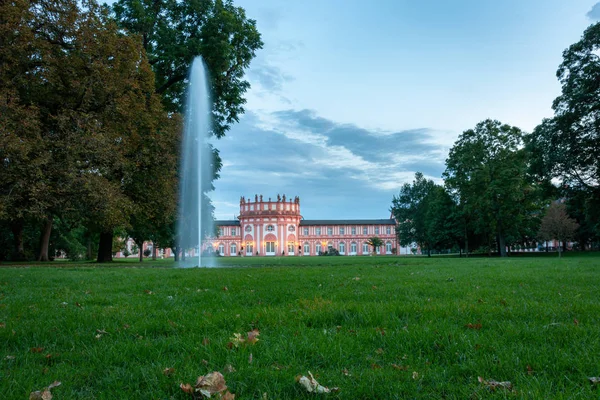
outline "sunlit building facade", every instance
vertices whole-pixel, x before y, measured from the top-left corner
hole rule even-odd
[[[264,199],[262,195],[255,195],[254,200],[242,197],[240,201],[240,212],[237,220],[216,220],[219,234],[207,244],[223,256],[314,256],[333,248],[343,255],[368,255],[373,253],[373,248],[366,243],[371,237],[379,237],[384,244],[375,250],[376,255],[395,254],[397,247],[397,239],[395,231],[396,223],[394,219],[356,220],[308,220],[301,217],[299,197],[287,199],[285,195],[279,196],[274,200],[270,198]]]

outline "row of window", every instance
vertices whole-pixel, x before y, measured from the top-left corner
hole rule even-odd
[[[376,226],[370,231],[376,235],[381,234],[380,227]],[[369,227],[364,226],[366,227],[362,227],[362,234],[367,236],[370,232]],[[315,235],[322,235],[322,227],[315,227]],[[357,227],[350,227],[350,235],[357,235]],[[392,227],[388,225],[385,229],[385,233],[388,235],[392,234]],[[333,227],[327,227],[326,230],[328,236],[333,235]],[[339,227],[339,235],[345,235],[346,231],[345,227]],[[303,227],[303,235],[309,235],[309,227]]]
[[[392,234],[392,227],[388,225],[385,229],[385,234],[389,235]],[[350,227],[350,235],[357,235],[357,227]],[[362,235],[369,235],[369,227],[362,227]],[[328,236],[333,236],[333,227],[327,227],[326,230]],[[267,232],[271,232],[275,231],[274,225],[269,225],[265,228]],[[376,226],[372,231],[375,235],[380,235],[380,227]],[[322,231],[322,227],[315,227],[315,235],[321,235]],[[339,227],[339,235],[345,235],[346,231],[345,227]],[[236,228],[230,228],[230,236],[236,236],[237,232]],[[303,227],[303,234],[307,236],[309,235],[309,227]],[[292,232],[296,231],[294,226],[289,226],[288,231]],[[248,232],[252,230],[250,226],[247,226],[246,229]],[[219,235],[222,235],[223,231],[222,229],[219,229]]]
[[[275,253],[275,242],[265,242],[265,249],[266,253],[271,254]],[[350,244],[349,254],[357,254],[358,243],[352,241]],[[254,249],[252,243],[247,243],[244,250],[247,255],[253,255]],[[372,248],[366,243],[362,243],[362,254],[369,254]],[[346,245],[344,242],[340,242],[337,250],[342,254],[346,254]],[[303,246],[303,253],[306,255],[311,254],[310,249],[310,244],[306,241]],[[392,250],[392,243],[388,241],[385,244],[385,250],[386,254],[391,254]],[[233,243],[230,246],[230,255],[237,255],[237,244]],[[318,242],[315,246],[315,254],[325,251],[321,244]],[[218,246],[218,251],[221,255],[225,254],[225,245],[221,242]],[[288,255],[294,254],[295,250],[295,246],[292,244],[288,244]],[[378,246],[375,253],[380,254],[381,249]],[[328,245],[326,249],[330,249],[334,246]]]

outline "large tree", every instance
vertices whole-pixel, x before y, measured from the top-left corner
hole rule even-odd
[[[533,215],[534,199],[532,194],[535,189],[527,178],[527,153],[523,148],[523,135],[520,129],[492,120],[486,120],[477,124],[475,128],[463,132],[451,150],[446,163],[446,169],[443,176],[449,189],[457,197],[462,216],[476,232],[485,236],[491,246],[495,243],[501,256],[506,256],[506,249],[510,239],[515,240],[520,236],[520,229],[523,225],[523,221]]]
[[[528,146],[532,151],[532,169],[540,179],[548,180],[555,178],[560,180],[563,188],[567,189],[565,195],[570,199],[577,198],[579,207],[567,206],[579,214],[584,210],[586,215],[579,215],[578,219],[587,226],[581,233],[588,232],[586,236],[598,236],[600,232],[600,219],[597,214],[586,212],[600,208],[600,59],[599,52],[600,48],[600,23],[596,23],[586,29],[581,39],[563,52],[563,61],[557,71],[557,76],[562,86],[562,94],[553,101],[554,117],[543,121],[528,138]],[[573,192],[579,192],[575,197]]]
[[[234,6],[231,0],[184,1],[180,0],[120,0],[113,5],[112,10],[120,26],[132,33],[140,35],[150,64],[155,74],[156,93],[160,95],[165,108],[172,112],[183,112],[188,72],[195,57],[202,56],[209,72],[209,84],[211,91],[213,125],[210,133],[218,138],[223,136],[244,112],[245,94],[251,85],[244,78],[244,74],[256,52],[263,44],[254,20],[247,18],[243,8]],[[221,166],[221,161],[217,148],[212,148],[213,157],[212,161],[213,179],[217,179]],[[212,206],[205,194],[203,214],[203,218],[212,218]],[[214,188],[210,182],[205,182],[204,194]],[[158,230],[162,232],[175,231],[167,226],[161,226]],[[163,238],[162,242],[174,242],[174,240]],[[179,224],[185,224],[185,220],[180,220]]]

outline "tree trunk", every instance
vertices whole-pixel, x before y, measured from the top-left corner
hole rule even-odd
[[[506,242],[503,233],[498,233],[498,240],[499,254],[501,257],[505,257],[507,256],[506,249]]]
[[[139,257],[139,262],[143,262],[143,241],[141,245],[139,243],[138,245],[139,251],[138,249]]]
[[[90,234],[87,238],[87,253],[86,258],[87,260],[91,260],[93,259],[92,250],[92,239]]]
[[[431,250],[428,246],[427,254],[428,252],[428,257],[431,257]]]
[[[40,246],[38,258],[38,261],[49,261],[48,253],[49,249],[49,243],[53,222],[53,216],[48,216],[45,220],[41,231],[40,238]]]
[[[113,231],[111,230],[108,231],[102,232],[101,231],[100,236],[97,261],[99,263],[112,262],[112,253]]]
[[[153,240],[152,245],[152,260],[155,261],[156,261],[157,254],[157,250],[155,242]]]
[[[174,260],[175,262],[179,261],[179,247],[175,246],[177,247],[171,248],[174,252]]]
[[[12,259],[15,261],[25,261],[26,259],[24,248],[23,234],[24,228],[24,221],[19,219],[12,222],[11,225],[11,230],[13,235],[14,245],[14,253]]]
[[[558,254],[559,258],[561,258],[562,248],[560,239],[558,242]]]

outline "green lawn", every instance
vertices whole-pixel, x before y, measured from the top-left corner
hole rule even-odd
[[[0,398],[21,399],[57,380],[63,384],[52,390],[55,399],[191,399],[178,388],[181,382],[193,384],[197,376],[221,370],[235,399],[285,399],[322,397],[346,399],[465,399],[476,398],[587,399],[600,397],[600,388],[593,387],[587,377],[600,376],[600,256],[570,256],[560,260],[554,257],[493,259],[481,258],[369,257],[240,258],[223,260],[233,267],[214,269],[176,269],[172,261],[135,263],[128,260],[110,267],[65,262],[58,268],[22,265],[0,269]],[[322,385],[340,387],[337,393],[326,395],[307,394],[294,379],[310,371]],[[228,348],[234,333],[245,333],[255,328],[260,330],[259,342],[253,345]],[[490,392],[477,378],[511,381],[515,390]],[[164,368],[175,368],[170,376],[163,375]],[[236,370],[228,373],[228,364]]]

